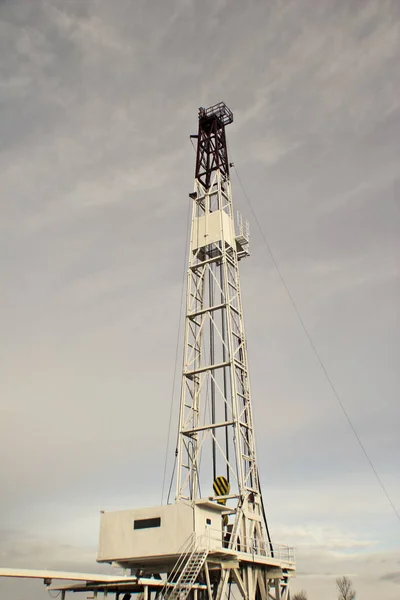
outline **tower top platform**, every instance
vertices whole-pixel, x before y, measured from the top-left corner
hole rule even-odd
[[[228,108],[224,102],[220,102],[207,108],[201,107],[199,109],[199,120],[206,118],[217,117],[221,122],[224,126],[229,124],[233,122],[233,115],[232,111]]]

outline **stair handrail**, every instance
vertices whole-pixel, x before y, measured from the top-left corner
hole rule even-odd
[[[186,541],[181,548],[181,553],[178,559],[173,568],[167,577],[165,584],[159,593],[159,597],[166,600],[168,597],[168,589],[173,582],[176,575],[180,570],[186,558],[190,555],[192,555],[196,546],[196,532],[192,532],[192,533]],[[175,584],[177,584],[180,578],[179,576]]]
[[[167,598],[170,600],[186,600],[190,592],[205,561],[208,554],[208,549],[199,549],[196,545],[183,567],[179,577],[175,584],[170,589],[167,593]]]
[[[177,586],[181,583],[186,573],[186,569],[187,565],[191,564],[191,562],[195,554],[199,555],[203,553],[205,559],[206,554],[208,554],[208,550],[204,549],[199,549],[196,545],[188,558],[188,559],[184,567],[181,572],[179,577],[175,584]]]

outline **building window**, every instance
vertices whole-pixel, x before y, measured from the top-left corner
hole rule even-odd
[[[210,518],[207,518],[206,520],[206,524],[209,525],[211,525],[212,522]]]
[[[160,527],[161,525],[161,520],[160,516],[155,518],[139,519],[134,521],[134,527],[133,525],[134,530]]]

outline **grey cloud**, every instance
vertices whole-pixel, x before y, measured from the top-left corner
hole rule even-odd
[[[196,129],[196,107],[224,99],[234,112],[235,120],[228,132],[230,152],[261,224],[303,317],[359,433],[398,506],[398,311],[399,281],[398,262],[399,46],[400,16],[398,2],[294,2],[177,1],[172,3],[38,0],[34,3],[17,0],[0,4],[1,199],[0,248],[1,294],[0,396],[1,524],[12,531],[2,537],[2,562],[31,565],[32,548],[38,548],[41,564],[58,565],[93,570],[99,509],[159,503],[174,367],[179,381],[180,360],[174,361],[183,268],[189,191],[192,187],[194,155],[187,136]],[[380,585],[387,600],[397,599],[395,586],[379,569],[373,578],[365,565],[386,559],[385,573],[397,572],[391,549],[398,546],[392,513],[341,414],[294,315],[256,226],[252,221],[252,256],[241,268],[261,474],[271,528],[278,541],[299,543],[299,572],[317,573],[310,581],[310,596],[326,597],[333,592],[335,574],[354,571],[359,594],[371,599]],[[233,170],[234,203],[250,218],[250,211]],[[20,596],[10,582],[5,593],[11,598]],[[172,432],[169,453],[173,459],[175,428]]]
[[[390,581],[397,584],[400,584],[400,571],[396,572],[393,572],[387,573],[381,577],[381,580],[386,581]]]

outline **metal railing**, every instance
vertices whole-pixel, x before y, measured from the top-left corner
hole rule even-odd
[[[252,537],[247,537],[239,536],[237,542],[234,547],[231,547],[229,537],[227,534],[223,540],[221,530],[209,528],[204,534],[197,536],[197,540],[196,544],[197,548],[204,548],[210,551],[220,548],[225,549],[229,549],[250,554],[254,556],[259,556],[271,558],[288,563],[295,563],[295,548],[286,545],[273,543],[268,541],[262,540]]]
[[[286,545],[271,543],[251,537],[238,537],[236,544],[231,548],[229,537],[225,534],[224,538],[221,529],[208,528],[201,534],[192,533],[180,549],[180,555],[158,596],[159,600],[174,600],[176,595],[179,600],[185,599],[195,580],[183,581],[190,564],[198,555],[202,560],[196,566],[201,568],[207,554],[216,550],[231,550],[257,556],[270,558],[284,563],[293,564],[295,560],[295,549]],[[193,566],[191,575],[197,577],[197,571]]]
[[[243,215],[238,211],[236,211],[236,237],[242,245],[249,244],[250,238],[250,230],[249,221],[243,217]]]
[[[248,220],[244,218],[242,214],[237,210],[236,217],[235,231],[236,237],[236,241],[238,245],[238,258],[240,259],[250,254],[249,249],[250,233],[250,229]]]
[[[227,125],[233,122],[233,115],[232,111],[228,108],[224,102],[220,102],[207,108],[200,107],[199,112],[200,117],[204,116],[209,117],[213,116],[217,116],[223,125]]]
[[[161,591],[158,596],[158,600],[185,600],[189,594],[206,559],[208,552],[209,536],[197,536],[194,531],[181,548],[181,553],[177,561],[169,575]]]

